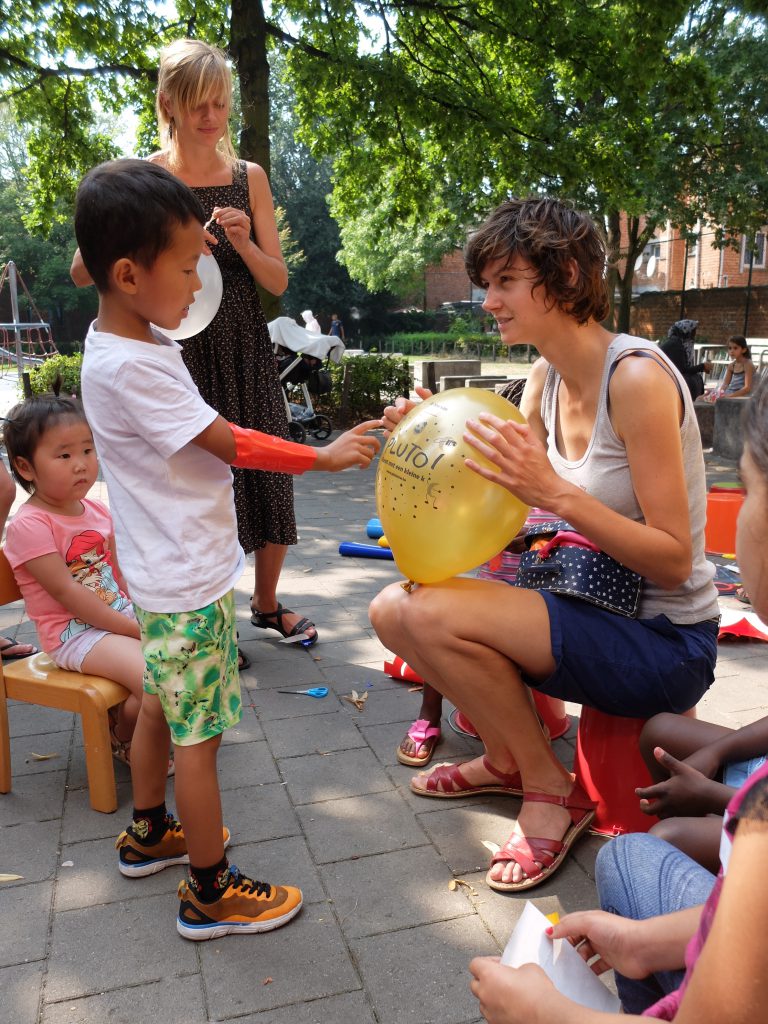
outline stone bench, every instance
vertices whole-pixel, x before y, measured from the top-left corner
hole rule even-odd
[[[712,448],[713,444],[715,408],[715,403],[697,400],[694,405],[697,420],[701,436],[702,447],[705,449]]]
[[[718,399],[714,406],[714,420],[712,446],[714,454],[723,458],[738,461],[741,456],[743,445],[741,422],[742,414],[749,396],[731,398],[725,397]]]
[[[445,360],[423,360],[414,364],[414,383],[435,392],[438,388],[439,383],[442,376],[460,376],[462,381],[468,377],[481,375],[482,367],[480,359],[456,360]],[[463,384],[453,386],[463,386]]]

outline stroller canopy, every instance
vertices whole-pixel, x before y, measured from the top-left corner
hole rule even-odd
[[[279,317],[267,324],[271,340],[274,346],[278,346],[298,354],[306,355],[321,359],[328,357],[335,363],[340,363],[346,345],[337,337],[318,334],[298,325],[291,317]]]

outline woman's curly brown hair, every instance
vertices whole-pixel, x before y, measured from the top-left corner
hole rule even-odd
[[[606,256],[604,243],[592,219],[559,200],[546,198],[515,199],[504,203],[495,210],[481,227],[470,236],[464,250],[465,267],[470,278],[478,287],[485,287],[482,276],[489,263],[502,258],[510,265],[517,256],[529,263],[534,273],[532,290],[542,285],[546,295],[559,309],[575,318],[580,325],[591,319],[601,322],[606,318],[609,308],[605,279]],[[573,280],[574,265],[578,271],[577,279]]]

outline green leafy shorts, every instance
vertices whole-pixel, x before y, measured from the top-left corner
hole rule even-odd
[[[179,613],[161,613],[146,611],[135,605],[145,662],[144,690],[159,697],[174,743],[180,745],[196,744],[217,736],[240,720],[241,706],[235,619],[234,590],[230,591],[218,600],[198,610]]]

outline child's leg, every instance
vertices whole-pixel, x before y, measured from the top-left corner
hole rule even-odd
[[[671,713],[661,713],[648,720],[641,733],[639,744],[641,753],[654,782],[659,782],[668,777],[668,773],[660,766],[653,754],[654,748],[658,746],[672,754],[677,759],[684,759],[696,751],[733,731],[726,727]]]
[[[133,792],[134,807],[143,810],[164,805],[170,738],[169,728],[159,698],[154,694],[144,693],[132,741],[130,762]]]
[[[83,659],[81,668],[84,673],[101,676],[118,682],[130,691],[130,695],[119,708],[117,723],[114,732],[117,739],[125,743],[131,742],[142,701],[145,663],[140,642],[137,638],[114,634],[108,634],[96,643]],[[167,769],[167,755],[165,761]]]
[[[719,853],[723,821],[721,816],[709,815],[701,818],[681,817],[669,818],[659,822],[651,828],[650,833],[675,847],[712,873],[717,874],[719,867]]]
[[[176,775],[175,780],[175,795],[178,815],[186,835],[190,864],[200,867],[210,867],[219,863],[224,856],[223,825],[220,794],[217,773],[217,755],[221,740],[221,734],[199,743],[175,746]]]

